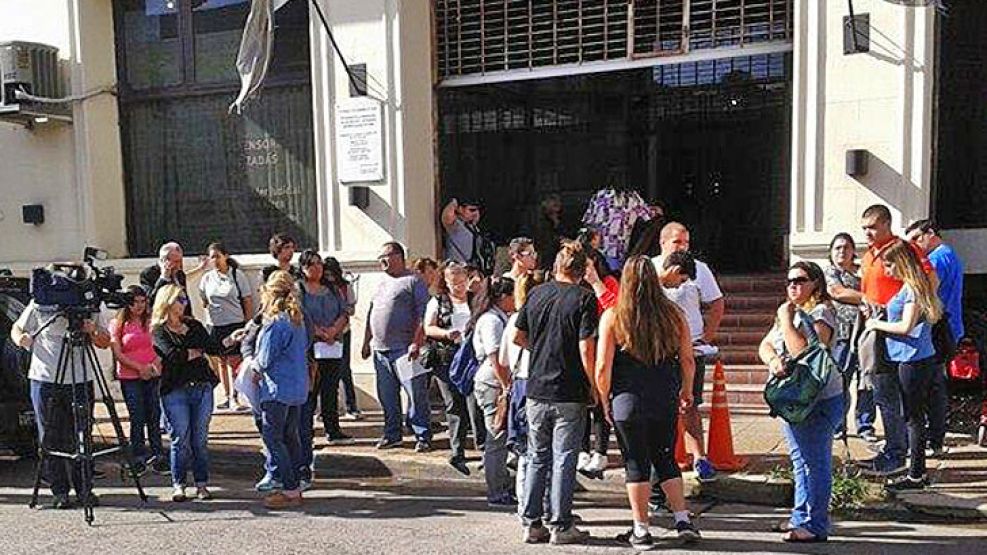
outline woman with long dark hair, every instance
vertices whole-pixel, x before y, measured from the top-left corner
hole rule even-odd
[[[941,372],[932,338],[932,327],[943,317],[944,309],[934,287],[912,247],[904,242],[898,242],[887,249],[882,258],[885,274],[903,282],[901,289],[887,304],[887,322],[871,318],[867,320],[866,328],[886,333],[887,358],[896,366],[903,397],[905,417],[908,424],[909,472],[905,478],[887,486],[893,490],[907,490],[922,489],[927,485],[925,448],[926,442],[926,425],[934,372]]]
[[[674,454],[679,410],[691,405],[695,366],[689,329],[677,306],[663,294],[654,265],[646,256],[632,256],[624,265],[617,305],[605,311],[600,321],[595,376],[597,389],[606,418],[614,424],[626,468],[626,485],[633,516],[633,529],[617,537],[636,548],[650,549],[655,544],[649,530],[648,501],[651,491],[650,479],[653,468],[673,513],[678,536],[685,541],[697,541],[701,536],[690,520],[684,497],[683,481]]]
[[[109,326],[111,345],[116,361],[116,374],[119,381],[130,419],[130,442],[132,455],[136,461],[139,474],[149,463],[156,473],[167,473],[170,467],[162,446],[162,433],[159,425],[161,412],[159,387],[161,372],[161,360],[154,351],[150,325],[150,310],[147,304],[147,292],[140,285],[132,285],[126,290],[131,299],[130,305],[121,308]]]
[[[518,503],[511,490],[511,483],[506,465],[508,452],[506,442],[507,428],[498,428],[496,421],[498,406],[510,390],[511,384],[510,370],[501,364],[499,356],[501,341],[509,315],[514,309],[514,281],[509,278],[493,278],[476,302],[469,328],[473,330],[473,348],[480,365],[474,380],[474,395],[483,413],[486,427],[486,439],[483,455],[484,473],[486,478],[488,503],[492,506],[513,506]]]
[[[348,323],[343,332],[342,338],[343,350],[341,381],[345,397],[346,411],[342,418],[349,420],[360,420],[364,417],[359,409],[357,396],[353,380],[350,358],[352,339],[351,329]],[[347,279],[339,262],[335,257],[328,256],[323,259],[325,281],[335,289],[340,298],[344,300],[348,316],[352,318],[355,313],[355,309],[357,302],[355,277],[353,282]]]
[[[832,490],[832,437],[843,417],[842,379],[837,372],[832,372],[827,383],[818,395],[816,404],[806,419],[797,425],[782,420],[783,431],[788,444],[795,485],[794,506],[788,521],[776,528],[786,534],[782,538],[787,542],[817,542],[826,540],[829,533],[829,507]],[[776,322],[760,344],[758,356],[774,376],[785,376],[788,372],[788,363],[808,347],[811,336],[815,335],[822,344],[830,346],[837,326],[836,315],[831,303],[822,269],[813,262],[800,261],[791,265],[787,275],[786,288],[787,300],[780,305],[776,313]]]
[[[209,318],[209,331],[214,341],[219,343],[236,330],[242,328],[253,315],[253,300],[250,282],[245,273],[230,255],[228,250],[222,243],[214,242],[207,247],[208,258],[213,268],[204,274],[199,282],[198,289],[201,300]],[[238,348],[234,347],[223,351],[213,360],[216,371],[220,378],[226,398],[216,407],[221,410],[232,408],[236,410],[245,410],[240,404],[235,390],[232,386],[237,368],[241,361]]]

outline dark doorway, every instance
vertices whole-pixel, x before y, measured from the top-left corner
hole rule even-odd
[[[503,242],[516,235],[531,233],[539,214],[539,201],[551,193],[562,197],[567,228],[576,230],[590,196],[603,187],[632,188],[648,200],[659,200],[666,208],[666,213],[691,227],[694,248],[721,272],[771,271],[784,265],[789,212],[791,87],[790,54],[781,53],[669,65],[645,69],[439,90],[441,180],[444,198],[463,195],[480,198],[485,202],[484,226]]]

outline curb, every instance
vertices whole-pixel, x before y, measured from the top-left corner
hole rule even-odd
[[[899,493],[894,495],[894,499],[910,511],[931,516],[946,518],[953,520],[967,520],[971,521],[987,519],[987,503],[983,503],[975,499],[969,499],[940,493],[932,491],[917,493]]]
[[[715,481],[707,482],[698,482],[694,494],[719,501],[779,507],[786,507],[791,506],[794,496],[794,485],[791,481],[772,479],[769,475],[755,474],[730,474],[720,473]]]

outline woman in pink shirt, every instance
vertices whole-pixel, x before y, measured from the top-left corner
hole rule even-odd
[[[159,378],[161,374],[161,363],[153,348],[149,324],[150,314],[147,303],[147,293],[140,285],[129,286],[127,291],[133,299],[130,305],[121,309],[109,326],[111,345],[116,361],[116,370],[130,418],[130,439],[132,455],[137,463],[139,473],[143,473],[149,464],[156,473],[168,473],[170,469],[168,459],[163,453],[160,425],[160,407]],[[150,452],[145,445],[145,428],[147,442],[150,447]]]

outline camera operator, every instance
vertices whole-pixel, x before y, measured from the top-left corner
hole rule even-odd
[[[45,434],[51,434],[52,438],[72,438],[74,433],[71,412],[72,401],[85,401],[82,405],[89,413],[86,420],[90,420],[95,399],[93,386],[94,368],[81,350],[74,350],[74,368],[67,368],[60,380],[56,381],[63,338],[68,334],[68,320],[51,307],[40,306],[32,299],[11,329],[11,338],[18,346],[31,351],[29,374],[31,398],[37,424],[39,444],[45,445]],[[74,464],[62,458],[47,456],[44,473],[50,483],[56,509],[66,509],[72,506],[69,496],[70,479],[67,467],[72,464],[71,481],[80,504],[89,496],[95,505],[96,498],[82,479],[80,462]],[[105,319],[101,313],[84,320],[81,328],[91,339],[94,346],[103,350],[110,346],[110,338]],[[74,450],[74,448],[64,449],[64,441],[62,445],[57,445],[58,450]],[[76,386],[72,386],[73,376]]]

